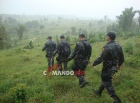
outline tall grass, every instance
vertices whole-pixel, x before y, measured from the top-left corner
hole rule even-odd
[[[78,84],[78,79],[74,76],[56,76],[48,77],[43,75],[43,71],[47,69],[47,60],[45,57],[45,52],[41,52],[41,47],[43,47],[46,39],[38,38],[38,39],[34,44],[34,48],[30,49],[22,49],[27,44],[28,40],[23,44],[11,49],[5,50],[1,50],[0,53],[0,103],[19,103],[23,102],[32,103],[85,103],[108,103],[113,100],[109,96],[105,89],[101,98],[97,97],[93,92],[93,88],[98,88],[101,82],[100,73],[101,75],[102,64],[92,68],[89,64],[86,70],[85,78],[88,80],[89,84],[85,87],[81,89]],[[140,51],[139,44],[140,38],[132,37],[133,50],[133,54],[128,52],[130,49],[126,50],[125,48],[127,47],[129,39],[124,40],[119,38],[117,40],[123,48],[125,56],[125,62],[120,71],[114,75],[113,80],[113,84],[115,88],[117,93],[124,103],[140,103],[140,93],[139,89],[140,81],[140,70],[139,72],[140,63],[139,59],[140,55]],[[101,42],[97,42],[92,44],[93,49],[92,54],[90,61],[92,62],[94,60],[101,54],[102,48],[106,43],[105,41]],[[68,65],[68,69],[71,70],[72,60]],[[12,101],[11,98],[15,98]],[[72,45],[72,49],[73,47],[75,45]],[[74,41],[73,39],[70,41]]]

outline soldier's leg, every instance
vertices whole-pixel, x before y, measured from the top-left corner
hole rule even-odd
[[[94,89],[94,92],[99,96],[101,96],[102,92],[105,88],[105,86],[103,82],[102,82],[99,88],[99,90]]]
[[[64,70],[67,71],[67,61],[63,62],[64,66]]]
[[[86,81],[84,77],[85,75],[85,69],[87,65],[83,64],[85,65],[82,64],[80,66],[79,64],[80,70],[80,77],[79,82],[80,80],[80,86],[81,88],[85,86],[88,82]]]
[[[57,68],[61,71],[62,71],[62,62],[61,62],[59,57],[56,57],[57,64]]]
[[[99,90],[94,89],[94,91],[97,95],[101,96],[103,90],[105,89],[106,85],[105,83],[109,80],[108,76],[109,78],[108,74],[109,76],[107,69],[106,69],[103,67],[101,75],[102,82],[99,88]]]
[[[46,58],[48,59],[48,67],[49,69],[52,65],[51,64],[51,57]]]
[[[72,66],[72,70],[73,70],[75,74],[74,74],[79,80],[79,85],[80,83],[80,76],[78,74],[79,66],[78,68],[77,64],[75,60],[74,63]]]
[[[110,81],[105,81],[104,83],[107,90],[110,96],[111,97],[115,100],[114,103],[122,103],[119,97],[116,95],[115,90],[112,84],[112,79],[108,80]]]
[[[52,67],[54,64],[54,58],[51,62]],[[52,57],[51,56],[51,58],[52,58]]]

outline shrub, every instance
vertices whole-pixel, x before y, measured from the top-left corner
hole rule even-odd
[[[26,101],[27,97],[27,89],[28,89],[26,85],[24,84],[17,84],[17,85],[9,89],[8,95],[8,99],[9,98],[11,102],[18,103],[24,103]]]
[[[7,34],[6,30],[4,26],[0,26],[0,50],[3,49],[7,49],[11,48],[11,40],[9,36]]]
[[[25,46],[24,49],[30,49],[34,48],[33,43],[31,40],[28,44],[28,45]]]
[[[133,44],[131,42],[127,42],[125,45],[124,49],[126,53],[131,54],[133,54]]]
[[[66,41],[71,42],[71,40],[70,36],[66,36]]]
[[[17,54],[18,53],[22,52],[22,48],[18,47],[20,48],[16,48],[15,50]]]

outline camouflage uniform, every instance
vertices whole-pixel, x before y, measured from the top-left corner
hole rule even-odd
[[[66,57],[65,58],[62,52],[62,51],[64,47],[64,45],[67,45],[69,49],[70,50],[70,44],[64,39],[62,40],[61,40],[58,44],[56,49],[53,54],[53,58],[58,52],[58,57],[56,57],[57,63],[61,65],[62,65],[63,62],[64,66],[64,70],[67,70],[67,60],[68,56]],[[59,69],[62,70],[62,68]],[[70,52],[70,51],[69,51],[69,52]]]
[[[91,50],[89,54],[90,55],[86,55],[85,45],[83,44],[89,44],[91,46],[87,40],[81,40],[81,41],[77,43],[75,49],[72,54],[68,57],[68,61],[72,60],[74,57],[74,64],[72,66],[72,70],[75,71],[80,71],[78,70],[83,71],[84,71],[87,66],[91,55]],[[84,79],[84,75],[76,75],[79,80],[79,84],[81,88],[83,85],[82,83],[85,83],[87,81]]]
[[[42,47],[42,51],[46,50],[46,57],[48,60],[48,68],[52,66],[54,64],[54,60],[51,60],[51,59],[53,55],[54,50],[55,52],[56,47],[56,43],[51,40],[48,40],[45,44],[43,48]]]
[[[93,65],[95,66],[102,62],[103,60],[103,66],[101,75],[102,81],[102,85],[101,83],[98,93],[100,96],[101,94],[104,89],[105,88],[106,88],[110,96],[114,98],[115,100],[116,98],[118,102],[116,103],[121,103],[120,99],[118,97],[115,92],[114,87],[112,85],[112,77],[115,72],[117,72],[117,66],[121,66],[124,61],[124,57],[122,49],[120,45],[113,40],[112,40],[106,44],[103,48],[103,50],[100,56],[101,57],[99,57],[94,61]]]

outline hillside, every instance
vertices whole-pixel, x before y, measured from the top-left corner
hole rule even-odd
[[[33,41],[34,47],[33,49],[22,49],[27,43],[29,41],[25,40],[21,41],[18,46],[10,49],[4,50],[0,50],[0,103],[6,103],[23,102],[18,100],[18,98],[25,99],[27,103],[110,103],[112,100],[107,93],[105,89],[101,98],[97,97],[93,92],[93,88],[98,88],[101,82],[100,76],[102,65],[99,65],[93,68],[89,64],[86,70],[86,74],[85,78],[88,80],[89,84],[83,88],[79,88],[78,79],[74,76],[53,76],[49,77],[43,75],[43,71],[46,70],[47,65],[47,61],[45,57],[45,52],[42,52],[41,50],[46,40],[41,38],[37,38],[37,39],[34,43]],[[124,103],[140,103],[140,88],[139,90],[140,82],[140,45],[140,37],[132,37],[127,39],[125,38],[117,38],[116,42],[118,42],[122,45],[125,56],[125,62],[122,67],[120,71],[114,75],[113,82],[115,88],[117,93],[120,97]],[[90,61],[92,62],[100,55],[102,47],[105,45],[106,41],[92,43],[93,50],[92,52],[92,56]],[[71,70],[72,60],[69,64],[68,69]]]

